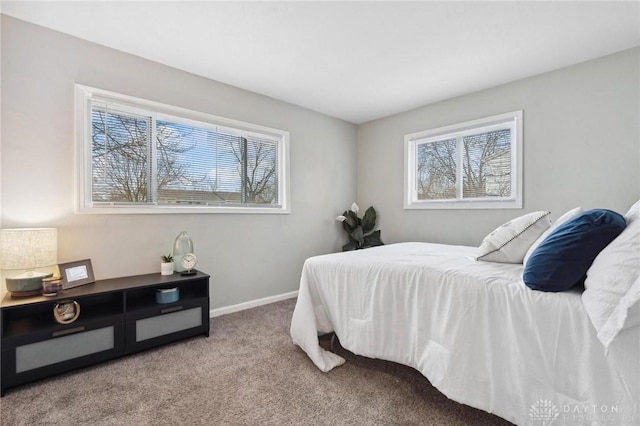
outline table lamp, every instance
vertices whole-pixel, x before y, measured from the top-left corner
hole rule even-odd
[[[40,294],[42,290],[42,279],[54,275],[33,270],[37,268],[41,268],[57,264],[57,228],[23,228],[21,229],[1,229],[0,234],[0,262],[2,270],[18,270],[22,272],[14,276],[5,278],[7,289],[13,296],[30,296]]]

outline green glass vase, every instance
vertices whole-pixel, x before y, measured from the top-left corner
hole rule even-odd
[[[182,272],[185,270],[181,264],[182,257],[186,254],[194,252],[193,247],[193,243],[190,237],[186,231],[182,231],[176,238],[174,244],[173,250],[174,264],[174,270],[178,272]]]

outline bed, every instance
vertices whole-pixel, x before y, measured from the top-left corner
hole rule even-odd
[[[576,287],[562,292],[535,291],[523,284],[523,264],[477,261],[478,247],[408,242],[348,252],[316,256],[305,261],[290,330],[293,342],[303,350],[320,370],[327,372],[345,362],[343,358],[320,347],[318,335],[334,332],[344,348],[358,355],[397,362],[417,369],[438,389],[450,399],[497,415],[517,424],[545,425],[623,425],[640,423],[638,415],[640,371],[640,301],[640,283],[637,279],[624,290],[616,289],[620,296],[616,306],[594,307],[602,297],[599,289],[612,293],[606,286],[584,284],[591,293]],[[637,274],[637,254],[631,258],[631,277]],[[619,325],[615,333],[608,332],[612,321]],[[593,273],[595,280],[607,276],[606,268],[601,274]],[[626,242],[636,239],[634,235],[626,235]],[[602,320],[607,310],[609,324]],[[619,251],[613,254],[619,263]]]

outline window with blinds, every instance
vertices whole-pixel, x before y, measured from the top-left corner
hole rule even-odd
[[[79,131],[82,182],[79,207],[79,211],[122,212],[130,213],[143,212],[263,212],[267,213],[288,212],[287,176],[288,132],[217,117],[78,85],[77,98],[81,127]]]
[[[405,158],[406,164],[405,187],[405,208],[522,208],[522,110],[446,127],[405,135]]]

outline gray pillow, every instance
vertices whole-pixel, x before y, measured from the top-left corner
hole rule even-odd
[[[485,237],[480,246],[476,260],[506,263],[522,263],[526,253],[530,247],[542,234],[546,230],[551,226],[549,215],[550,211],[536,211],[513,219],[497,228]]]

